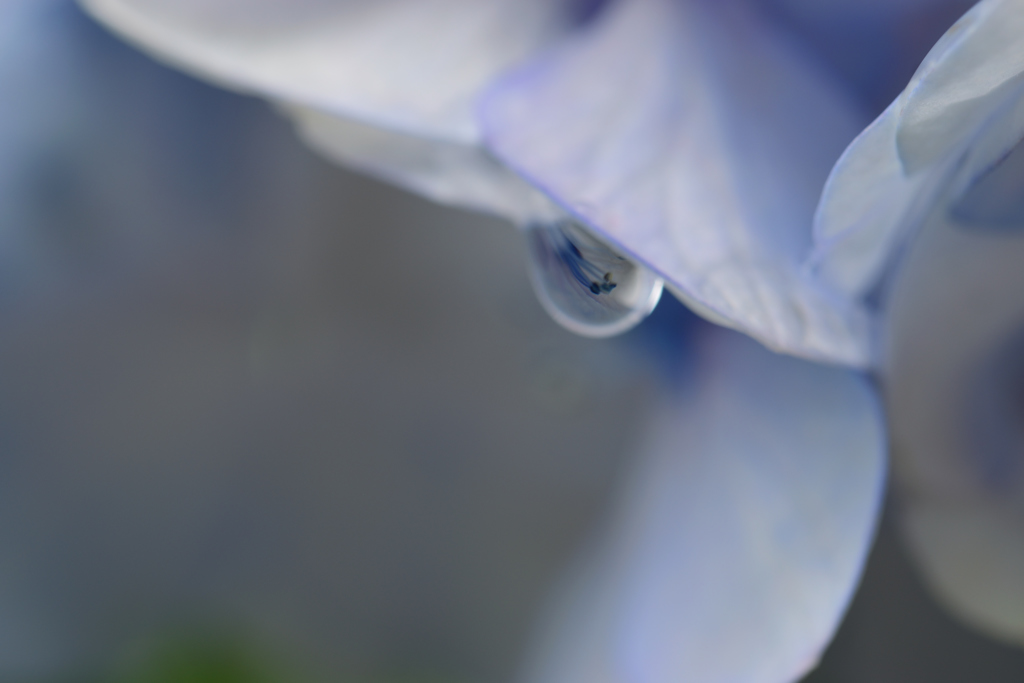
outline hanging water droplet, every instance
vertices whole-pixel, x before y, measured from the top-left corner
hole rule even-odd
[[[554,223],[530,225],[525,231],[528,243],[531,280],[540,301],[549,314],[562,326],[580,335],[591,337],[606,337],[628,331],[649,315],[659,301],[664,286],[662,280],[649,270],[618,253],[570,219]]]

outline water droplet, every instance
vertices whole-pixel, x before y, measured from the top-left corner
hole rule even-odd
[[[607,337],[627,331],[647,317],[659,302],[664,282],[651,271],[620,254],[573,221],[564,220],[555,223],[531,225],[526,229],[531,279],[541,304],[558,323],[573,332],[587,337]]]

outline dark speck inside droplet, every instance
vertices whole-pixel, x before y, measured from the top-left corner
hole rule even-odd
[[[634,326],[651,312],[661,295],[662,281],[650,271],[617,251],[577,223],[567,219],[547,224],[530,226],[527,230],[532,280],[541,302],[555,320],[567,328],[580,334],[598,337],[621,333]]]

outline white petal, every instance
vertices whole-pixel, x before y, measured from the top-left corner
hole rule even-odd
[[[809,264],[817,274],[834,286],[854,296],[866,294],[877,281],[901,240],[918,219],[920,211],[927,211],[932,194],[924,191],[926,184],[936,181],[923,173],[911,179],[905,175],[897,153],[896,136],[901,101],[892,105],[852,143],[837,163],[825,186],[815,219],[814,234],[816,246]]]
[[[1024,645],[1024,437],[1020,425],[1021,358],[1024,351],[1024,300],[1019,294],[1024,287],[1024,221],[1018,220],[1015,230],[969,222],[940,204],[919,234],[901,268],[887,316],[886,382],[894,445],[894,472],[905,496],[905,526],[915,556],[938,595],[957,613],[994,634]],[[1024,179],[1020,164],[1009,158],[1002,169],[1016,174],[1015,197]]]
[[[476,94],[496,76],[557,36],[570,20],[567,3],[545,0],[280,0],[85,0],[85,7],[131,39],[180,65],[233,87],[416,134],[473,143],[478,134],[472,110]]]
[[[877,401],[861,375],[772,354],[734,332],[713,328],[702,341],[695,386],[665,401],[647,433],[647,444],[606,543],[565,589],[526,681],[540,683],[788,683],[809,669],[830,639],[857,582],[875,527],[885,476],[885,436]]]
[[[428,139],[365,124],[310,108],[288,106],[286,110],[296,124],[300,137],[311,147],[336,162],[392,183],[438,202],[494,213],[521,225],[536,221],[553,220],[564,214],[553,202],[523,179],[474,145]]]
[[[834,297],[801,272],[800,265],[809,252],[813,209],[830,166],[860,126],[837,91],[797,51],[741,3],[658,0],[629,0],[609,9],[591,30],[570,46],[501,82],[483,106],[487,139],[498,155],[602,234],[664,276],[675,291],[698,311],[753,336],[773,348],[817,359],[854,364],[867,362],[867,326],[862,311],[842,297]]]
[[[228,87],[285,103],[287,112],[296,113],[307,138],[333,158],[346,161],[436,199],[506,214],[522,195],[530,195],[527,185],[480,153],[474,108],[478,92],[500,73],[555,40],[572,26],[577,0],[167,0],[81,0],[86,8],[102,21],[151,52],[195,74]]]
[[[969,185],[1000,161],[1024,134],[1024,81],[1024,3],[1019,0],[986,0],[967,13],[932,49],[901,96],[846,150],[828,180],[815,220],[816,249],[810,265],[831,284],[853,295],[863,295],[876,284],[906,235],[919,225],[941,193],[955,195],[954,184]]]
[[[977,130],[1006,99],[1019,92],[1024,82],[1024,0],[983,0],[964,16],[933,49],[908,87],[898,130],[898,146],[905,169],[911,173],[935,163],[951,153]],[[1009,146],[1021,139],[1019,135]]]

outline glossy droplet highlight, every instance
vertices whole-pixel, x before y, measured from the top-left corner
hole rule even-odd
[[[663,281],[651,271],[620,254],[573,221],[566,220],[555,223],[529,226],[525,231],[528,244],[531,280],[540,301],[549,314],[562,326],[580,335],[591,337],[607,337],[627,331],[647,317],[658,303],[663,289]]]

